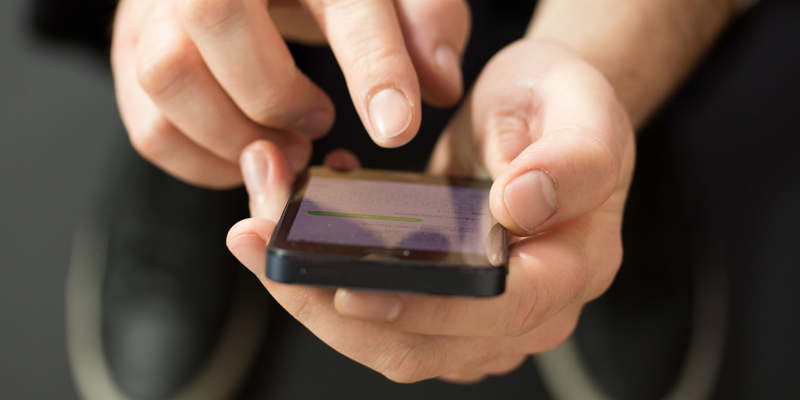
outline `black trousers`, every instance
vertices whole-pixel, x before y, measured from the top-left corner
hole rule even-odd
[[[800,389],[800,233],[800,2],[765,0],[732,23],[693,74],[639,134],[637,166],[623,230],[626,257],[617,280],[608,293],[608,303],[616,299],[653,295],[649,288],[663,288],[665,279],[679,284],[692,263],[713,262],[723,266],[728,293],[727,332],[721,370],[713,397],[717,399],[796,398]],[[285,315],[286,329],[274,325],[275,341],[271,338],[265,357],[277,357],[265,363],[249,395],[263,394],[273,398],[315,398],[325,395],[352,398],[547,398],[533,363],[528,362],[515,373],[468,387],[454,386],[435,381],[412,385],[396,385],[326,348]],[[331,95],[337,105],[337,121],[331,134],[315,144],[315,164],[331,149],[341,146],[357,152],[366,167],[422,170],[437,137],[450,115],[450,110],[424,109],[420,135],[401,149],[382,149],[370,141],[352,107],[343,79],[336,68],[320,66],[319,57],[335,62],[327,49],[294,48],[299,66]],[[483,2],[472,5],[475,24],[464,60],[465,79],[468,86],[491,55],[523,33],[533,6],[507,2]],[[603,305],[602,300],[587,306],[587,314]]]
[[[607,295],[587,306],[586,313],[630,295],[650,295],[666,281],[680,282],[687,263],[710,260],[723,266],[728,290],[728,323],[722,367],[714,395],[714,399],[795,398],[800,394],[800,263],[800,43],[800,1],[764,0],[732,24],[694,73],[643,130],[638,139],[637,167],[623,229],[626,256],[618,277]],[[265,353],[243,397],[279,399],[352,398],[406,399],[410,398],[509,399],[547,398],[533,363],[528,362],[511,374],[466,387],[430,381],[412,385],[398,385],[334,352],[276,306]],[[357,153],[366,167],[422,170],[438,135],[453,110],[424,109],[421,133],[408,145],[398,149],[382,149],[370,141],[354,111],[344,81],[328,48],[292,47],[298,65],[332,97],[337,106],[337,121],[330,135],[316,143],[312,163],[319,163],[328,150],[341,146]],[[472,2],[473,30],[464,61],[465,82],[470,84],[493,53],[522,35],[534,5],[519,1]],[[102,47],[108,41],[104,31],[115,2],[103,0],[82,0],[99,10],[93,16],[87,8],[49,0],[37,0],[36,25],[41,31]]]

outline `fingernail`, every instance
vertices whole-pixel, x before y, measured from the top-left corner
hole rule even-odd
[[[348,317],[364,320],[384,322],[388,322],[397,318],[402,308],[402,303],[398,295],[386,293],[380,293],[339,289],[335,296],[342,298],[339,309],[340,313]]]
[[[557,196],[553,179],[549,174],[542,170],[534,170],[519,176],[506,186],[504,194],[504,200],[509,213],[519,228],[528,233],[534,233],[539,226],[554,214],[557,207]]]
[[[334,117],[331,113],[319,110],[321,111],[316,111],[304,116],[294,124],[293,129],[295,131],[311,138],[317,138],[322,136],[327,133],[333,123]]]
[[[407,97],[397,89],[393,88],[387,88],[373,95],[368,104],[368,113],[371,124],[380,138],[388,139],[398,135],[406,130],[410,123],[412,118],[412,110],[411,105]]]
[[[252,197],[256,196],[260,194],[265,184],[269,170],[269,165],[263,152],[259,151],[246,151],[241,155],[240,162],[243,176],[247,192]]]
[[[456,52],[452,47],[442,44],[434,51],[434,60],[438,67],[449,82],[460,91],[462,84],[462,78],[459,58]]]

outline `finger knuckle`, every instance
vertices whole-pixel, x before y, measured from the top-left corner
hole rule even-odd
[[[344,20],[359,24],[359,28],[351,34],[341,38],[342,47],[348,50],[342,54],[341,64],[348,66],[349,75],[364,77],[368,79],[386,79],[398,67],[398,63],[407,62],[407,51],[406,47],[393,41],[392,35],[376,34],[374,32],[385,32],[387,28],[381,18],[374,18],[374,7],[365,7],[362,0],[307,0],[310,9],[324,26],[325,21]]]
[[[306,0],[306,3],[310,9],[316,12],[320,12],[320,11],[325,9],[336,3],[339,0]]]
[[[212,29],[223,28],[230,25],[237,15],[241,15],[243,4],[242,0],[185,0],[182,4],[179,11],[182,19],[185,23],[192,27],[202,29]]]
[[[168,38],[161,41],[158,46],[149,49],[145,55],[140,58],[137,67],[137,78],[140,85],[154,100],[167,99],[180,91],[190,70],[189,65],[192,61],[192,44],[182,40]]]
[[[165,159],[169,151],[168,140],[167,122],[160,118],[159,119],[135,128],[131,129],[129,137],[132,147],[143,156],[149,160],[158,161]]]
[[[442,2],[445,8],[446,14],[460,21],[466,21],[468,22],[471,16],[471,11],[468,2],[461,0],[450,0]]]
[[[589,129],[582,127],[573,127],[565,130],[562,134],[571,136],[570,157],[574,162],[575,169],[571,174],[577,181],[579,187],[593,188],[597,194],[596,199],[605,201],[612,193],[619,179],[621,159],[613,147],[605,143],[603,130],[596,127]]]
[[[416,338],[401,341],[394,346],[387,348],[378,358],[380,361],[376,370],[391,380],[398,383],[412,383],[433,377],[429,374],[436,362],[436,350],[433,344],[421,338]]]
[[[555,293],[556,289],[554,283],[544,280],[537,282],[535,290],[528,290],[521,294],[515,305],[515,310],[507,325],[504,330],[504,335],[517,337],[527,334],[541,324],[546,316],[554,309],[555,303]]]
[[[357,74],[368,77],[384,77],[389,76],[391,71],[397,68],[398,64],[404,59],[405,48],[400,48],[392,44],[387,42],[387,38],[378,36],[368,35],[361,35],[361,37],[352,38],[348,44],[349,56],[351,61],[352,69]]]
[[[243,94],[238,98],[237,103],[242,112],[252,121],[262,126],[274,128],[286,128],[296,121],[299,112],[309,107],[315,101],[314,84],[301,72],[296,67],[282,71],[279,79],[273,79],[256,83],[253,89]]]
[[[327,13],[333,10],[334,12],[341,11],[347,13],[351,13],[351,10],[356,11],[363,8],[363,0],[304,0],[310,10],[318,15],[323,16]]]
[[[610,176],[618,177],[620,166],[621,153],[615,150],[617,146],[611,147],[595,135],[586,135],[587,140],[586,147],[591,150],[592,158],[595,162],[596,167],[600,170],[605,172]]]
[[[592,255],[584,251],[577,250],[570,252],[565,252],[560,255],[561,267],[558,274],[552,274],[545,278],[538,273],[539,268],[534,267],[517,269],[522,275],[516,279],[527,283],[527,290],[521,291],[517,300],[515,306],[503,333],[509,336],[521,336],[527,334],[536,329],[553,317],[583,298],[587,287],[587,281],[591,264],[590,259]],[[566,235],[562,239],[576,241],[570,248],[577,249],[583,249],[587,245],[574,236]]]
[[[567,322],[559,324],[538,340],[535,347],[532,352],[535,353],[542,353],[550,351],[560,347],[563,343],[567,341],[574,331],[577,325],[578,318],[576,317],[570,318]]]
[[[599,262],[600,267],[594,278],[592,283],[586,294],[586,300],[589,301],[599,297],[609,289],[622,263],[623,257],[623,247],[620,235],[616,235],[605,247],[603,258]]]
[[[609,144],[602,138],[610,136],[605,133],[585,135],[582,145],[588,156],[590,171],[593,171],[604,184],[605,191],[610,195],[616,185],[619,175],[621,164],[622,156],[621,147]],[[611,131],[612,127],[603,132]]]
[[[491,374],[495,375],[506,374],[518,369],[525,360],[526,355],[517,355],[513,356],[509,356],[498,359],[486,364],[484,367],[484,371]]]
[[[471,21],[471,12],[468,3],[462,0],[442,0],[433,2],[427,1],[422,2],[429,7],[430,16],[427,19],[432,26],[443,27],[450,30],[448,33],[458,39],[465,40],[468,34]],[[441,24],[442,18],[446,18],[447,24]]]

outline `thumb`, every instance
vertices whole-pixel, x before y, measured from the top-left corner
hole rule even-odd
[[[529,236],[594,210],[606,201],[621,183],[620,174],[626,144],[632,144],[632,129],[624,109],[616,98],[613,88],[597,70],[559,45],[549,42],[522,41],[508,47],[496,56],[485,69],[475,87],[471,100],[473,128],[477,137],[483,139],[478,151],[487,168],[496,179],[492,188],[490,203],[493,215],[512,233],[519,236]]]
[[[262,140],[251,143],[244,149],[240,158],[240,162],[246,188],[250,199],[249,203],[251,216],[258,218],[263,218],[275,221],[279,219],[290,193],[295,178],[291,166],[286,158],[277,146],[270,142]]]
[[[289,195],[294,178],[291,167],[283,154],[275,144],[263,140],[254,142],[245,147],[240,158],[242,173],[250,199],[249,204],[252,217],[239,222],[230,229],[226,241],[229,250],[249,269],[265,283],[265,249]]]

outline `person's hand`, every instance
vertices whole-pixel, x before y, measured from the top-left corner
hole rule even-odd
[[[279,153],[262,143],[259,152],[246,152],[243,160],[254,218],[236,224],[228,234],[228,247],[257,276],[280,304],[321,339],[345,355],[398,382],[410,382],[436,377],[465,383],[478,380],[489,374],[505,373],[518,367],[528,355],[554,349],[572,333],[584,304],[607,290],[623,257],[620,234],[622,213],[634,165],[634,144],[631,125],[611,86],[594,68],[559,45],[544,41],[522,40],[504,49],[486,66],[468,100],[445,131],[433,155],[429,171],[454,175],[490,175],[496,178],[491,192],[492,214],[516,237],[512,240],[506,292],[494,298],[478,299],[341,289],[337,291],[277,283],[265,279],[264,250],[293,178]],[[338,165],[358,165],[351,154],[338,153]]]
[[[453,105],[462,94],[460,61],[469,30],[469,11],[463,0],[299,0],[122,0],[118,7],[112,46],[112,65],[120,111],[134,147],[148,160],[175,176],[193,184],[221,188],[241,184],[238,159],[244,146],[262,138],[277,144],[287,156],[294,170],[303,169],[311,154],[310,140],[324,135],[334,123],[334,107],[327,95],[296,67],[283,37],[306,43],[329,43],[344,73],[356,109],[371,137],[382,147],[395,147],[407,143],[417,132],[421,118],[420,96],[433,105]]]

